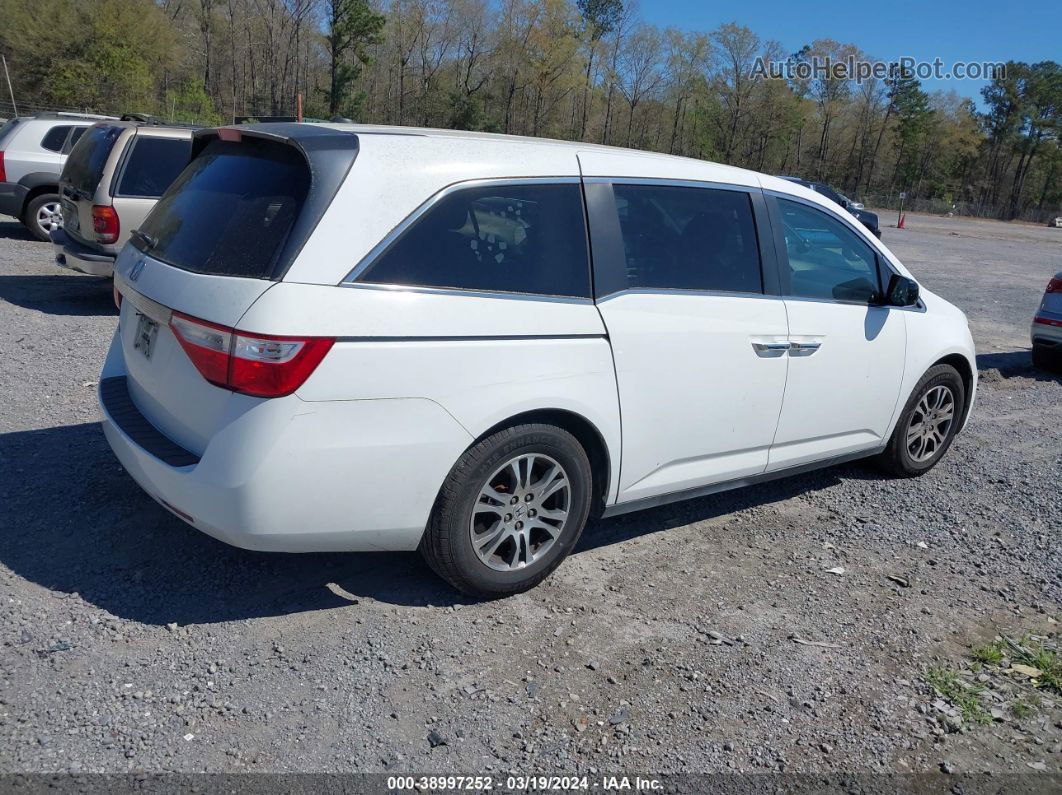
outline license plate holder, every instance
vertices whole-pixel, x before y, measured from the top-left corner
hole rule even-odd
[[[146,359],[150,360],[158,331],[159,323],[146,315],[137,312],[137,324],[134,337],[133,346],[135,350],[139,350]]]
[[[79,230],[79,225],[78,208],[74,203],[64,199],[62,202],[64,227],[70,230]]]

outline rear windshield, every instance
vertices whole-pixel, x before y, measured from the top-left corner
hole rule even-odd
[[[191,153],[191,139],[167,138],[138,135],[128,156],[116,194],[120,196],[159,198],[189,162]]]
[[[124,128],[119,126],[104,125],[91,127],[80,139],[71,151],[64,167],[61,179],[78,192],[88,194],[93,193],[102,177],[108,158],[114,145]]]
[[[189,271],[215,275],[269,278],[290,231],[303,206],[310,184],[309,164],[293,146],[247,137],[241,142],[212,141],[182,172],[139,228],[143,234],[134,238],[136,247],[169,264]]]

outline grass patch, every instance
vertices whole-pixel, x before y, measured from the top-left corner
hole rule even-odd
[[[986,665],[998,665],[1004,659],[1003,644],[1001,640],[993,643],[973,650],[972,657],[977,662]]]
[[[1041,704],[1040,700],[1034,697],[1027,700],[1020,699],[1014,702],[1009,706],[1012,713],[1016,718],[1021,719],[1027,718],[1037,711]]]
[[[1027,637],[1020,642],[1016,642],[1008,638],[1004,639],[1013,664],[1017,663],[1034,668],[1041,672],[1036,678],[1039,687],[1051,691],[1062,696],[1062,657],[1056,649],[1048,648],[1042,640],[1037,641]]]
[[[933,687],[941,696],[951,702],[960,712],[964,721],[970,723],[987,724],[992,722],[991,714],[985,709],[981,700],[982,686],[966,683],[953,671],[938,667],[929,669],[925,676],[925,681]]]

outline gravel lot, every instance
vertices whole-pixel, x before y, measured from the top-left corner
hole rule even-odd
[[[579,550],[550,580],[530,593],[490,604],[460,601],[412,554],[280,555],[233,550],[189,528],[152,502],[117,465],[99,430],[94,385],[116,321],[108,282],[63,272],[14,222],[0,224],[0,771],[379,771],[463,774],[728,771],[1024,773],[1035,788],[1062,772],[1062,698],[1043,689],[1028,716],[1006,711],[1025,688],[1010,674],[985,672],[985,706],[1000,706],[999,720],[975,726],[922,680],[936,666],[971,681],[970,650],[1001,633],[1057,638],[1062,587],[1062,379],[1030,369],[1028,323],[1049,276],[1062,268],[1062,230],[908,215],[908,230],[884,229],[884,239],[928,286],[966,309],[981,353],[981,389],[971,422],[937,470],[918,480],[890,480],[863,466],[852,465],[597,523],[586,532]]]

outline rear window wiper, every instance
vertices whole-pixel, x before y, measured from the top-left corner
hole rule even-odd
[[[138,229],[133,229],[130,233],[130,237],[131,237],[142,245],[145,252],[149,251],[158,245],[158,239]]]

